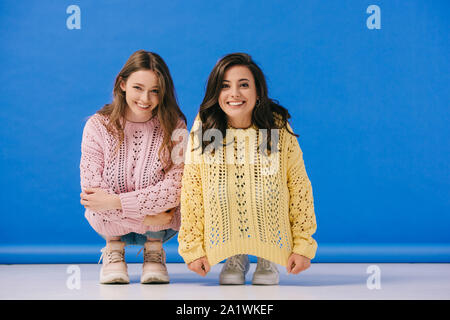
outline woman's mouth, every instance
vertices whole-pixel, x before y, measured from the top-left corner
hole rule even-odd
[[[150,105],[146,105],[141,103],[136,103],[137,106],[143,109],[147,109],[151,106]]]
[[[242,106],[245,102],[246,101],[230,101],[226,103],[228,104],[227,105],[231,106],[232,107],[238,107]]]

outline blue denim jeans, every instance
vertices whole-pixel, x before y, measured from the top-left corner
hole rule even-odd
[[[157,232],[149,231],[145,232],[147,233],[141,234],[140,234],[132,232],[121,236],[121,241],[125,242],[128,245],[141,245],[143,246],[147,240],[147,236],[148,237],[156,239],[161,239],[164,244],[166,242],[175,236],[178,232],[178,231],[171,229],[165,229],[167,230],[155,231]],[[102,236],[105,240],[105,236],[101,235]]]

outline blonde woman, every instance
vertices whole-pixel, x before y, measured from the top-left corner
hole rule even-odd
[[[117,283],[129,283],[124,247],[127,244],[144,245],[144,262],[140,283],[166,283],[170,281],[165,262],[165,253],[161,244],[176,235],[180,225],[180,207],[179,207],[183,161],[173,163],[171,154],[176,144],[171,138],[174,129],[186,129],[186,120],[177,103],[172,79],[167,66],[161,57],[155,53],[140,50],[131,55],[116,78],[113,91],[113,101],[106,105],[88,120],[84,127],[80,167],[81,187],[80,202],[86,208],[85,216],[92,228],[106,240],[106,245],[102,250],[103,263],[100,274],[100,283],[106,284]]]

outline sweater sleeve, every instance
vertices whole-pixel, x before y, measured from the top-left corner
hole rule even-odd
[[[184,165],[183,161],[173,161],[173,166],[164,174],[164,179],[152,186],[134,191],[119,194],[122,207],[122,216],[137,219],[143,219],[147,215],[155,215],[175,207],[179,206],[180,202],[181,182]],[[179,129],[178,133],[181,132],[187,133],[185,121],[180,120],[177,125],[176,130]],[[174,144],[173,152],[174,151],[184,150],[184,143],[185,139],[183,139]]]
[[[317,242],[311,237],[315,232],[317,227],[314,209],[313,193],[311,184],[306,172],[303,158],[303,154],[296,137],[286,131],[287,151],[287,183],[290,197],[289,204],[289,216],[293,238],[293,253],[297,253],[310,259],[314,259],[317,249]],[[289,125],[288,128],[293,132]]]
[[[200,169],[200,161],[196,161],[192,148],[193,144],[193,134],[190,137],[186,151],[186,158],[184,171],[182,180],[181,201],[181,225],[178,237],[179,247],[178,251],[187,264],[206,255],[204,247],[204,217],[203,194],[203,190]]]
[[[102,124],[93,116],[86,123],[83,132],[81,148],[80,173],[80,182],[82,191],[87,188],[99,188],[103,189],[110,194],[116,194],[113,190],[104,180],[102,176],[104,167],[103,139],[99,127]],[[120,218],[121,210],[113,210],[93,211],[89,209],[86,209],[106,221],[112,222],[121,220]]]

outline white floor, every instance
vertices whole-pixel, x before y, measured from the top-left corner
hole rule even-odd
[[[277,286],[252,286],[251,279],[256,264],[251,265],[246,284],[241,286],[219,286],[218,277],[222,265],[215,265],[205,279],[189,271],[184,264],[167,264],[172,283],[161,285],[141,285],[139,281],[141,264],[128,264],[131,283],[128,285],[99,285],[98,280],[100,265],[90,264],[68,265],[57,264],[49,265],[0,265],[0,300],[23,299],[27,300],[42,299],[72,300],[83,299],[91,300],[106,299],[200,300],[316,300],[329,299],[338,300],[355,299],[359,300],[394,299],[403,299],[426,300],[431,299],[446,300],[450,299],[450,264],[347,264],[315,263],[309,269],[298,275],[287,275],[285,269],[279,265],[281,283]]]

